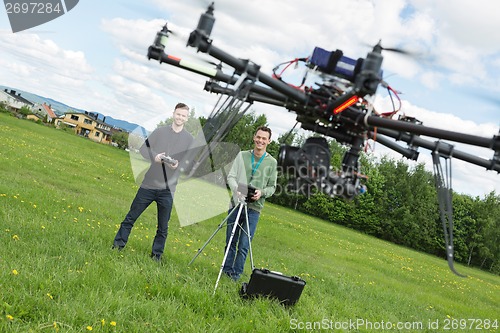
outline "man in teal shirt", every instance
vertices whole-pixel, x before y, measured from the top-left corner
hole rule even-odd
[[[267,153],[266,149],[271,140],[272,131],[267,127],[261,126],[256,131],[253,138],[254,146],[252,150],[240,152],[234,162],[228,175],[227,182],[233,194],[233,199],[229,213],[226,235],[226,249],[229,245],[228,253],[223,268],[223,272],[228,276],[234,280],[238,280],[243,272],[244,266],[249,249],[251,240],[255,233],[261,210],[264,206],[265,199],[273,195],[276,189],[277,173],[277,160]],[[231,244],[228,244],[238,212],[238,210],[233,210],[234,206],[237,205],[242,195],[238,190],[239,185],[249,186],[250,185],[256,188],[255,193],[248,201],[248,219],[250,235],[250,240],[246,232],[245,212],[240,213],[239,225],[236,229]]]

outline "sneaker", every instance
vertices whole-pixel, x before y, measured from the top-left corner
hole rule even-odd
[[[223,272],[225,275],[233,281],[237,281],[239,278],[239,276],[237,276],[231,273],[227,272]]]
[[[150,255],[153,260],[159,262],[161,261],[161,255],[159,254],[155,254],[151,253],[151,255]]]
[[[124,248],[124,246],[122,246],[112,245],[112,250],[117,249],[119,251],[123,250]]]

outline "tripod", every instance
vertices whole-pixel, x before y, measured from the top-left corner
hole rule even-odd
[[[249,242],[249,249],[252,271],[254,268],[253,257],[252,252],[250,231],[248,219],[248,214],[247,203],[244,196],[238,196],[238,203],[231,211],[223,221],[219,224],[217,228],[214,232],[205,243],[197,252],[193,259],[189,262],[188,266],[192,264],[194,261],[209,243],[215,236],[219,230],[221,230],[226,223],[230,216],[237,210],[237,214],[231,233],[230,237],[227,244],[224,256],[215,285],[214,291],[214,295],[218,286],[219,281],[221,277],[224,265],[230,249],[231,244],[235,234],[237,227],[240,227],[242,232],[243,232],[247,235]],[[239,220],[243,210],[245,215],[245,227],[239,225]],[[246,227],[246,230],[243,228]]]

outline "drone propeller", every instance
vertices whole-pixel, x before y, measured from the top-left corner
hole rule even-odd
[[[200,61],[209,65],[213,66],[218,70],[227,69],[227,66],[224,66],[222,61],[221,63],[221,61],[217,63],[213,61],[209,60],[198,55],[197,54],[194,58],[198,61]]]
[[[166,27],[172,25],[169,23],[165,23],[165,25],[161,26],[163,32],[164,31],[169,37],[171,36],[177,39],[184,41],[187,39],[188,36],[185,32],[184,34],[175,29],[175,26],[173,31],[170,27]]]
[[[420,55],[413,51],[410,51],[405,49],[392,47],[383,47],[380,39],[377,44],[374,46],[373,44],[363,43],[364,46],[373,48],[373,51],[378,50],[376,51],[382,52],[380,51],[385,51],[402,54],[402,55],[409,56],[413,58],[420,58]]]

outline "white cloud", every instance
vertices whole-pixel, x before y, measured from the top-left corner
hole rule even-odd
[[[438,72],[427,72],[429,71],[422,73],[420,77],[420,82],[421,80],[422,84],[431,89],[435,89],[439,87],[441,82],[444,78],[444,75]]]
[[[433,33],[431,39],[427,39],[424,45],[428,48],[425,54],[426,60],[426,66],[435,68],[445,74],[449,84],[458,87],[482,87],[486,89],[492,89],[489,87],[498,87],[498,75],[492,74],[499,72],[491,58],[497,58],[500,51],[500,36],[494,32],[500,30],[500,22],[497,18],[500,7],[500,3],[488,0],[471,1],[467,0],[450,1],[410,0],[409,2],[415,9],[416,13],[425,13],[428,19],[429,32]],[[414,39],[410,34],[408,39]]]
[[[3,51],[3,56],[0,62],[3,80],[2,84],[58,99],[66,103],[74,101],[75,92],[86,89],[86,82],[92,80],[95,74],[95,69],[88,61],[82,51],[64,49],[51,39],[31,33],[21,33],[17,34],[7,33],[0,33],[0,41]]]
[[[11,72],[13,76],[20,77],[26,77],[30,75],[35,69],[35,67],[29,64],[13,62],[8,60],[2,59],[0,59],[0,67],[7,69]]]
[[[466,47],[470,46],[474,48],[483,50],[483,52],[498,52],[500,49],[500,36],[494,32],[500,30],[500,23],[498,19],[498,14],[500,11],[500,3],[496,1],[486,0],[471,1],[467,0],[449,1],[440,0],[435,2],[436,17],[440,18],[440,24],[442,33],[457,41],[459,45]]]

